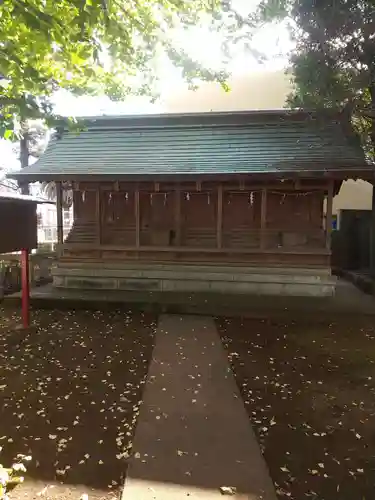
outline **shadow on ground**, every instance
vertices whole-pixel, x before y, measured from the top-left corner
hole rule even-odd
[[[375,315],[375,298],[361,292],[352,284],[340,278],[337,284],[335,297],[314,297],[278,295],[272,296],[240,294],[189,292],[171,292],[125,291],[64,289],[56,288],[53,284],[31,289],[31,304],[37,308],[68,310],[82,308],[94,310],[102,309],[112,310],[117,308],[128,309],[132,311],[147,311],[157,314],[163,313],[178,314],[192,314],[266,318],[271,315],[289,319],[291,314],[300,319],[307,315],[313,317],[315,321],[320,318],[326,321],[334,314],[347,315]],[[4,298],[4,304],[16,305],[20,306],[21,294],[17,293]]]
[[[88,488],[99,492],[89,492],[89,497],[100,499],[112,491],[116,494],[124,479],[144,384],[153,348],[156,316],[148,314],[113,311],[33,311],[37,331],[24,332],[9,330],[19,319],[8,309],[0,311],[0,444],[4,449],[0,461],[5,465],[12,463],[18,453],[32,455],[25,484],[13,491],[11,499],[36,498],[45,485],[54,484],[55,494],[42,496],[44,500],[78,499]],[[272,320],[220,318],[217,323],[250,419],[255,429],[280,499],[349,500],[372,497],[374,489],[375,449],[375,318],[371,316],[332,314],[329,321],[318,313],[296,316],[293,311],[285,311],[285,315]],[[186,457],[173,450],[181,460],[173,464],[177,471],[160,463],[152,480],[160,484],[197,486],[197,476],[202,485],[210,486],[203,470],[190,479]],[[199,375],[186,363],[186,379],[195,376],[194,384],[199,384]],[[226,434],[225,412],[222,408],[222,432]],[[187,442],[180,451],[194,451]],[[164,434],[168,436],[168,420],[159,422],[167,427]],[[183,417],[185,410],[181,405],[179,416]],[[222,473],[222,481],[231,480]],[[181,391],[190,385],[182,383]],[[150,480],[149,474],[145,473],[144,480]],[[208,434],[201,441],[209,439]]]
[[[18,320],[13,312],[1,310],[0,329],[0,444],[3,448],[0,461],[5,465],[9,465],[15,461],[17,454],[33,455],[28,467],[26,483],[15,489],[12,498],[27,494],[28,483],[33,479],[49,484],[54,482],[72,485],[82,485],[104,491],[114,490],[121,485],[130,451],[143,388],[154,343],[155,317],[148,315],[138,314],[132,315],[119,312],[35,311],[32,316],[37,329],[27,333],[8,329]]]
[[[251,421],[255,429],[280,499],[288,498],[298,500],[305,498],[324,500],[348,500],[373,498],[375,459],[375,318],[357,316],[350,318],[337,315],[330,322],[294,321],[292,314],[289,320],[281,321],[233,319],[220,319],[217,323]]]

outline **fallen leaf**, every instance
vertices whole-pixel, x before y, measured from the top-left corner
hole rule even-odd
[[[219,488],[222,495],[235,495],[237,490],[236,489],[235,487],[226,486],[222,486]]]

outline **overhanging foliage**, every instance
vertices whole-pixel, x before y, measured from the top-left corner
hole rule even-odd
[[[287,21],[290,31],[295,43],[295,49],[290,55],[294,77],[295,89],[287,103],[293,107],[312,108],[331,107],[341,110],[346,117],[351,120],[361,135],[364,147],[369,156],[374,158],[375,138],[375,4],[373,0],[262,0],[255,12],[247,16],[242,16],[234,10],[231,0],[226,0],[227,10],[231,12],[232,26],[237,25],[239,29],[239,40],[251,46],[251,39],[259,28],[265,24],[274,22]]]

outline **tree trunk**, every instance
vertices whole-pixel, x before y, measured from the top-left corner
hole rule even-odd
[[[370,114],[371,118],[370,135],[372,146],[372,158],[375,162],[375,74],[374,76],[374,80],[371,84],[369,88],[371,99],[371,110]]]
[[[20,160],[21,168],[26,168],[29,164],[29,139],[27,129],[27,125],[23,122],[21,125],[22,136],[20,140]],[[29,188],[29,184],[23,181],[19,181],[19,186],[22,194],[26,195],[30,195]]]
[[[371,276],[375,278],[375,185],[373,181],[372,204],[371,231],[370,248],[370,272]],[[372,82],[369,89],[371,98],[371,110],[370,114],[371,118],[370,132],[370,136],[372,148],[372,158],[375,162],[375,82]]]

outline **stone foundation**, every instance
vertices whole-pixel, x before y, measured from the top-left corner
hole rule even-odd
[[[158,292],[164,291],[191,292],[235,293],[244,294],[304,296],[333,296],[335,292],[336,281],[329,269],[321,268],[290,268],[233,266],[223,265],[219,266],[204,265],[125,263],[114,265],[108,264],[104,266],[81,264],[60,264],[53,271],[54,286],[59,288],[95,290],[116,290]]]

